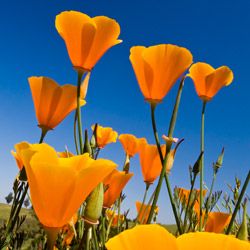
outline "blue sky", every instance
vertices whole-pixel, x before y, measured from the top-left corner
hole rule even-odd
[[[206,145],[205,164],[206,182],[210,186],[212,171],[211,167],[224,145],[225,155],[224,165],[218,175],[218,180],[215,188],[228,191],[226,183],[232,183],[236,175],[243,180],[249,169],[250,134],[249,85],[250,29],[249,0],[234,1],[226,0],[216,1],[184,0],[176,1],[156,0],[137,1],[93,0],[60,0],[48,1],[14,0],[12,1],[1,1],[0,30],[1,34],[0,45],[1,74],[0,87],[0,172],[0,201],[4,201],[4,197],[10,191],[14,177],[17,173],[17,168],[10,152],[15,143],[25,140],[34,143],[38,141],[40,134],[37,124],[27,78],[31,76],[49,76],[61,84],[70,83],[75,84],[76,78],[63,41],[54,27],[55,16],[63,10],[78,10],[91,16],[105,15],[116,19],[121,27],[121,38],[123,43],[114,47],[101,59],[93,70],[87,96],[87,103],[82,112],[84,128],[89,128],[93,123],[97,122],[104,126],[111,126],[120,133],[131,133],[139,137],[146,137],[150,143],[154,142],[150,119],[149,106],[144,100],[140,91],[128,58],[130,46],[139,45],[148,46],[163,43],[170,43],[188,48],[192,52],[195,62],[204,61],[216,67],[228,65],[234,71],[234,81],[228,88],[224,88],[207,106],[206,115]],[[172,186],[182,186],[189,189],[188,166],[194,163],[199,153],[199,137],[201,102],[196,95],[192,81],[186,80],[176,128],[175,137],[186,138],[178,153],[170,178]],[[70,115],[52,132],[46,137],[46,141],[58,150],[63,150],[66,144],[73,152],[73,116]],[[142,198],[144,186],[141,175],[138,157],[134,158],[131,163],[135,176],[126,188],[127,197],[126,206],[131,208],[131,215],[135,210],[134,200]],[[178,83],[170,92],[156,111],[159,134],[166,134]],[[160,197],[160,211],[159,220],[170,224],[173,220],[165,186]],[[107,157],[122,165],[124,157],[121,145],[118,143],[107,147],[100,153],[100,157]]]

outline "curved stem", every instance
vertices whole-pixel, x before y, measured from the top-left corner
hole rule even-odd
[[[204,138],[205,120],[205,114],[206,102],[204,101],[203,103],[201,117],[201,136],[200,134],[201,142],[200,149],[203,153],[201,157],[201,161],[200,178],[200,218],[202,218],[202,214],[203,198],[203,189],[204,171]],[[202,231],[202,219],[200,219],[199,224],[199,231]]]

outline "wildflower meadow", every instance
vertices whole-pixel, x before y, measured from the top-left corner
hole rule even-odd
[[[92,15],[93,11],[80,8],[76,9],[59,9],[51,22],[50,29],[58,36],[52,46],[60,46],[60,52],[70,65],[65,71],[72,76],[70,83],[55,74],[49,77],[39,67],[27,77],[27,85],[29,89],[29,105],[33,108],[38,128],[34,126],[34,130],[41,134],[36,141],[29,141],[27,135],[19,135],[22,140],[16,142],[7,154],[12,155],[16,173],[12,178],[12,185],[6,195],[5,218],[0,209],[0,249],[31,249],[64,250],[68,249],[103,250],[238,250],[250,250],[249,182],[250,178],[249,165],[245,167],[242,175],[241,159],[234,155],[238,163],[234,170],[243,178],[233,177],[233,181],[221,183],[222,190],[218,189],[217,180],[229,171],[225,165],[228,150],[216,140],[213,145],[220,148],[215,155],[210,156],[211,150],[207,146],[212,131],[216,134],[216,125],[222,122],[227,113],[222,111],[218,119],[213,118],[213,102],[222,98],[225,93],[232,91],[231,87],[237,77],[232,67],[225,61],[219,65],[217,61],[200,60],[185,43],[185,38],[179,43],[170,39],[152,43],[149,35],[145,38],[148,42],[140,44],[136,42],[117,59],[125,57],[128,66],[125,71],[134,76],[129,86],[136,86],[138,93],[138,103],[145,107],[148,120],[142,121],[141,134],[131,133],[132,129],[126,122],[115,119],[128,129],[122,133],[117,125],[104,124],[92,119],[91,112],[99,109],[108,120],[109,115],[104,108],[118,91],[105,83],[102,91],[95,86],[95,82],[101,74],[98,70],[98,64],[107,65],[109,75],[115,74],[116,69],[112,69],[106,61],[107,55],[131,39],[127,36],[123,36],[126,25],[120,25],[119,19],[108,14]],[[189,114],[188,123],[198,123],[196,133],[199,140],[192,142],[195,158],[190,163],[181,149],[185,144],[189,145],[189,141],[182,137],[182,129],[188,131],[187,123],[179,126],[177,134],[176,127],[183,114],[179,111],[182,105],[188,106],[193,100],[184,96],[187,82],[192,86],[193,96],[198,102],[198,107]],[[88,95],[92,92],[101,92],[104,99],[97,104],[94,99],[88,100]],[[66,122],[71,124],[72,129],[67,130],[66,136],[60,136],[60,130]],[[120,151],[110,150],[111,158],[104,153],[114,144],[120,144]],[[175,178],[180,178],[184,172],[187,177],[183,186],[175,183]],[[56,146],[49,142],[47,138],[57,133]],[[171,223],[163,223],[159,218],[159,214],[171,219]],[[171,97],[173,101],[166,109],[163,101]],[[136,116],[137,108],[132,105],[131,120]],[[57,56],[57,51],[48,53],[48,60]],[[179,158],[183,159],[185,166],[175,166]],[[159,126],[159,114],[167,121]],[[133,189],[127,188],[136,177],[136,184]],[[129,100],[134,98],[132,87],[131,95],[124,97]],[[145,126],[151,134],[143,134]],[[209,157],[213,157],[213,162],[206,162]],[[132,194],[137,194],[137,199],[133,201]],[[123,160],[121,164],[116,161],[116,157]],[[116,102],[117,107],[122,110],[121,104]],[[36,68],[35,62],[29,61]],[[169,203],[166,210],[164,203]],[[41,56],[37,50],[36,57]],[[104,98],[109,93],[110,98]],[[234,146],[234,140],[229,141]],[[206,54],[199,57],[206,58]]]

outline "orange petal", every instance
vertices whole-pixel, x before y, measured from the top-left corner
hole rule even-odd
[[[226,213],[216,212],[210,212],[208,215],[208,217],[205,228],[205,231],[210,232],[218,233],[222,233],[223,231],[228,225],[231,219],[231,215]]]
[[[155,249],[160,250],[166,249],[169,250],[178,250],[176,241],[175,237],[162,227],[158,225],[139,225],[131,229],[129,229],[110,239],[106,244],[107,249],[110,250],[151,250]]]

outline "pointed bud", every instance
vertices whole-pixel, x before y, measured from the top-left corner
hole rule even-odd
[[[85,130],[85,139],[84,144],[83,153],[89,153],[91,155],[92,154],[92,150],[89,142],[88,136],[88,132],[89,131]]]
[[[93,190],[89,197],[88,197],[86,206],[84,212],[84,219],[86,223],[91,224],[97,224],[99,223],[98,220],[101,215],[103,205],[104,193],[103,183],[99,183],[97,187]]]
[[[223,148],[220,155],[219,156],[215,164],[214,165],[214,170],[216,174],[221,166],[222,166],[224,157],[224,146]]]
[[[97,139],[96,141],[97,135],[97,130],[98,124],[96,123],[93,130],[93,134],[90,141],[90,145],[92,148],[96,148],[97,146]]]
[[[203,151],[202,151],[199,156],[193,167],[192,171],[196,176],[200,171],[200,169],[202,157],[204,153]]]
[[[243,205],[242,204],[243,208],[243,216],[242,223],[239,229],[237,234],[237,238],[241,240],[248,241],[248,235],[247,218],[247,199],[245,199]]]

